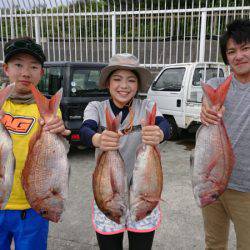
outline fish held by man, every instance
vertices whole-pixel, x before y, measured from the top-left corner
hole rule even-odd
[[[9,199],[11,192],[13,183],[15,166],[15,158],[13,152],[13,145],[11,137],[8,131],[4,126],[4,122],[1,116],[0,125],[0,209],[4,209]],[[11,94],[14,89],[15,85],[16,84],[11,84],[4,88],[5,89],[0,90],[0,109],[1,109],[5,101]]]
[[[143,143],[138,146],[132,180],[130,184],[130,216],[133,221],[138,221],[143,219],[153,211],[153,210],[158,204],[161,199],[161,195],[163,187],[163,175],[161,162],[161,158],[159,150],[155,146],[147,145]],[[156,108],[156,104],[154,104],[151,112],[147,112],[147,125],[155,125]]]
[[[119,224],[125,222],[126,214],[127,213],[128,193],[127,178],[125,170],[125,165],[121,155],[118,150],[113,150],[111,151],[105,151],[101,153],[98,157],[97,164],[93,174],[92,184],[95,201],[99,209],[110,219],[115,222]],[[107,130],[117,132],[119,126],[120,120],[119,116],[112,118],[110,112],[107,107],[105,111],[106,115],[106,122]]]
[[[33,209],[47,219],[54,222],[58,222],[61,218],[62,213],[63,213],[68,192],[69,166],[67,155],[69,147],[65,139],[60,135],[45,131],[41,125],[38,130],[31,139],[29,145],[29,151],[22,174],[22,184],[28,201]],[[30,88],[33,94],[38,107],[39,113],[46,123],[56,116],[62,96],[62,89],[57,92],[50,100],[45,97],[36,89],[34,85],[30,84]]]
[[[198,206],[203,207],[212,203],[217,200],[220,195],[224,192],[226,188],[231,175],[235,159],[231,143],[226,130],[223,120],[222,120],[216,125],[212,125],[207,126],[203,125],[198,129],[196,136],[196,143],[193,155],[192,154],[190,160],[192,176],[192,183],[194,196]],[[217,89],[213,89],[210,85],[203,83],[202,86],[205,96],[212,108],[216,111],[221,108],[225,100],[232,78],[231,74]]]

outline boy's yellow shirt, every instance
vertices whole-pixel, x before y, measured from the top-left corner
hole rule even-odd
[[[37,130],[39,125],[38,120],[40,116],[38,109],[36,104],[20,104],[14,103],[7,99],[2,108],[6,115],[3,117],[5,126],[10,133],[13,143],[13,152],[16,160],[15,166],[14,179],[12,191],[8,202],[5,208],[7,210],[22,210],[30,208],[30,206],[26,198],[25,193],[22,187],[21,181],[21,177],[22,171],[24,167],[26,158],[28,153],[29,143],[30,140]],[[59,110],[58,114],[61,118],[61,113]]]

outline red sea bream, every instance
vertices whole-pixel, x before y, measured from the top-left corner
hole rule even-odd
[[[98,158],[96,167],[93,174],[92,184],[94,195],[95,201],[99,209],[110,219],[114,221],[119,224],[124,223],[127,211],[128,195],[127,179],[125,171],[125,167],[124,162],[118,149],[113,151],[106,151],[101,153]],[[107,130],[117,132],[120,121],[119,115],[113,119],[107,107],[106,109],[106,118]]]
[[[143,219],[152,212],[152,211],[158,204],[161,199],[161,195],[163,186],[163,175],[161,163],[161,159],[159,150],[155,147],[150,145],[146,145],[142,143],[139,146],[137,150],[136,160],[133,172],[133,175],[130,187],[130,216],[133,221],[138,221]],[[155,125],[156,105],[154,105],[151,113],[147,112],[147,125]]]
[[[43,130],[43,127],[39,127],[38,131],[34,135],[30,140],[28,156],[22,174],[22,182],[28,202],[34,210],[45,218],[54,222],[58,222],[60,219],[65,205],[65,201],[67,197],[68,189],[69,163],[67,158],[68,146],[66,139],[59,135]],[[30,85],[33,94],[41,116],[46,123],[56,115],[62,95],[62,90],[60,90],[49,100],[42,95],[33,85]]]
[[[209,126],[202,125],[198,130],[196,136],[196,143],[193,156],[191,156],[191,161],[192,181],[194,196],[197,203],[201,208],[212,203],[217,200],[220,195],[225,191],[235,162],[233,150],[223,120],[221,122],[217,125],[210,124]],[[227,94],[232,78],[230,75],[217,89],[213,89],[210,85],[204,83],[202,85],[205,96],[214,110],[218,110],[223,104]]]

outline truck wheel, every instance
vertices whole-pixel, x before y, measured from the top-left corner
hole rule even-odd
[[[173,117],[167,117],[170,127],[170,136],[169,140],[173,140],[177,139],[179,135],[179,131],[175,121]]]

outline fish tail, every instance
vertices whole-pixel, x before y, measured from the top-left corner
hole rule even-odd
[[[228,90],[229,89],[232,78],[232,74],[216,89],[215,89],[209,85],[205,83],[202,83],[202,87],[205,94],[209,99],[211,102],[211,103],[213,106],[218,105],[222,106],[225,100]]]
[[[112,118],[111,114],[107,106],[105,111],[106,117],[106,121],[107,129],[111,131],[117,132],[119,127],[120,121],[120,116],[118,115],[114,118]]]
[[[5,89],[0,90],[0,109],[6,100],[11,94],[15,87],[15,83],[13,83],[9,85],[4,88]]]
[[[147,109],[146,113],[147,111],[146,120],[147,125],[155,125],[156,109],[156,103],[154,103],[153,107],[150,113]]]
[[[30,84],[30,89],[33,94],[35,100],[39,110],[40,114],[43,118],[46,116],[52,116],[50,115],[56,116],[57,111],[59,107],[60,102],[62,97],[62,87],[51,99],[47,99],[33,84]]]

